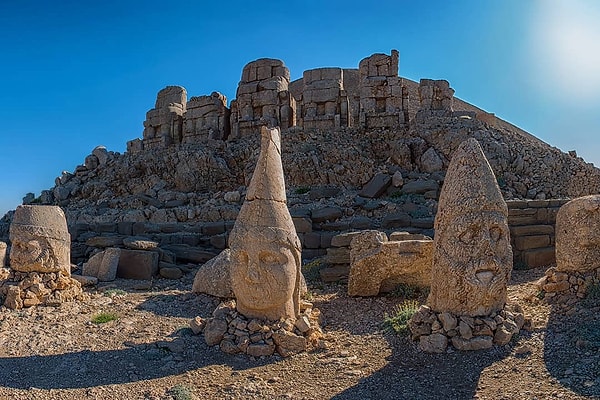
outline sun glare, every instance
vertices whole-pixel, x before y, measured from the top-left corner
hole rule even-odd
[[[545,0],[538,1],[532,25],[532,32],[531,43],[535,78],[537,82],[543,89],[554,91],[558,89],[572,100],[583,101],[600,98],[600,23],[600,2],[579,0]]]

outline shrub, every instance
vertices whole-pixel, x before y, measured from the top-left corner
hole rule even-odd
[[[101,312],[91,317],[91,322],[95,324],[101,324],[116,320],[118,319],[118,315],[114,313],[110,312]]]
[[[421,296],[425,296],[429,293],[429,289],[426,287],[422,287],[401,283],[395,287],[393,291],[390,292],[386,295],[389,297],[398,297],[406,299],[416,299]]]
[[[108,297],[121,296],[125,295],[128,293],[123,290],[114,288],[113,289],[109,289],[104,292],[104,296]]]
[[[173,400],[193,400],[195,397],[192,388],[186,385],[178,384],[169,389],[167,393],[171,396]]]
[[[408,322],[417,311],[419,308],[419,303],[414,300],[404,300],[401,304],[397,305],[394,311],[391,315],[385,314],[384,317],[384,330],[393,331],[398,334],[401,335],[408,333]]]
[[[322,258],[317,258],[305,264],[301,268],[302,272],[304,276],[307,281],[316,281],[320,280],[320,276],[319,272],[324,266]]]

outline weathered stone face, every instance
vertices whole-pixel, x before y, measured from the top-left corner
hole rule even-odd
[[[246,200],[241,209],[229,239],[229,246],[231,250],[231,278],[232,286],[237,302],[238,311],[247,317],[274,320],[281,318],[295,318],[299,315],[300,261],[301,248],[292,219],[287,208],[281,156],[280,133],[279,128],[269,129],[264,126],[261,130],[261,150],[254,173],[247,191]]]
[[[570,201],[561,207],[556,218],[556,270],[562,272],[587,272],[600,268],[600,195],[593,195],[578,198]]]
[[[507,208],[498,187],[493,173],[477,141],[470,138],[460,146],[452,159],[441,194],[439,207],[435,222],[436,236],[435,235],[431,293],[427,302],[435,312],[450,312],[456,315],[485,316],[502,309],[506,301],[506,289],[512,267],[512,252],[507,221]]]
[[[10,228],[10,238],[12,245],[10,255],[10,265],[13,270],[23,272],[40,272],[45,273],[62,271],[65,275],[70,276],[70,237],[63,211],[57,206],[19,206],[15,212],[14,218]]]
[[[247,316],[272,320],[276,320],[283,316],[290,317],[296,317],[296,302],[294,298],[298,290],[297,285],[300,255],[297,248],[293,246],[285,239],[286,233],[273,230],[269,231],[267,227],[260,232],[248,232],[243,248],[237,249],[233,252],[231,274],[233,289],[236,295],[238,311]]]

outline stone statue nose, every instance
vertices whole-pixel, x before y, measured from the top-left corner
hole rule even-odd
[[[259,283],[260,279],[259,265],[257,261],[255,260],[250,260],[248,266],[247,280],[252,283]]]

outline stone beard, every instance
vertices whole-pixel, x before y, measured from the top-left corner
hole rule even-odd
[[[428,303],[434,311],[447,311],[456,315],[485,316],[502,309],[506,302],[507,287],[512,267],[512,252],[506,215],[498,211],[483,211],[460,215],[436,232],[433,266],[433,276],[444,277],[444,279],[433,279]]]
[[[295,319],[299,314],[300,260],[301,251],[300,244],[295,234],[278,228],[262,227],[253,227],[235,233],[241,237],[231,242],[238,244],[231,247],[232,256],[231,277],[233,290],[236,296],[237,308],[239,312],[248,317],[253,318],[276,320],[283,316]]]
[[[46,237],[37,233],[29,232],[28,227],[16,226],[13,229],[12,246],[10,254],[10,264],[13,269],[22,272],[38,272],[47,273],[64,271],[68,277],[71,272],[66,270],[70,267],[70,241],[57,239],[52,237]]]

